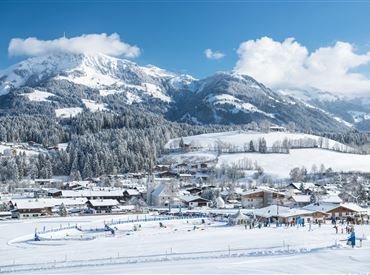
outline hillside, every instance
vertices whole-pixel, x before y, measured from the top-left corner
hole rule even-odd
[[[120,114],[129,106],[133,106],[147,112],[155,112],[172,121],[186,122],[192,124],[218,124],[231,125],[267,121],[279,125],[294,122],[298,129],[321,131],[345,131],[349,129],[347,125],[319,108],[310,106],[290,96],[285,96],[266,87],[251,77],[231,72],[220,72],[204,79],[199,80],[189,75],[173,73],[154,66],[141,66],[128,60],[110,57],[102,54],[89,55],[85,54],[59,54],[31,58],[14,65],[0,73],[0,115],[16,115],[25,114],[36,115],[43,114],[55,117],[66,118],[85,112],[105,111]]]
[[[349,151],[353,149],[349,146],[345,145],[336,141],[318,136],[309,134],[285,132],[275,132],[263,133],[255,131],[229,131],[231,132],[226,132],[206,134],[183,137],[184,143],[201,149],[210,150],[215,149],[219,144],[241,147],[248,145],[251,140],[257,145],[260,138],[265,138],[268,148],[278,143],[282,143],[286,140],[294,147],[300,146],[305,147],[309,146],[324,147],[327,149],[333,149],[338,148],[342,151]],[[165,146],[166,149],[174,149],[179,148],[179,145],[181,138],[177,138],[169,141]]]
[[[167,163],[195,163],[212,161],[216,162],[216,167],[239,165],[243,163],[257,164],[267,174],[279,178],[288,178],[291,170],[297,167],[305,167],[309,172],[314,165],[319,170],[322,163],[326,169],[331,168],[335,171],[340,172],[340,171],[347,172],[351,171],[370,172],[370,155],[356,154],[356,150],[351,147],[333,140],[313,135],[297,133],[281,132],[274,132],[268,133],[233,131],[229,132],[207,134],[181,138],[190,152],[181,152],[179,147],[181,139],[179,138],[170,140],[165,146],[168,150],[169,154],[162,157],[162,162]],[[281,146],[286,139],[289,149],[287,154],[286,151],[261,153],[258,148],[260,139],[264,139],[268,148],[274,144]],[[250,152],[249,146],[251,140],[255,147],[255,152]]]
[[[308,90],[279,90],[278,92],[286,96],[291,96],[310,106],[318,108],[326,112],[339,120],[360,130],[366,131],[370,130],[370,108],[369,99],[366,97],[356,97],[354,98],[335,95],[331,93],[313,89]]]

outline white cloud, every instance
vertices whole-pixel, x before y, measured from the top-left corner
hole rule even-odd
[[[109,35],[104,33],[100,34],[84,34],[80,36],[68,38],[63,37],[52,40],[43,40],[33,37],[25,38],[27,39],[15,38],[11,39],[8,49],[9,55],[14,56],[20,55],[25,56],[38,56],[57,52],[80,53],[85,53],[89,54],[100,53],[112,56],[121,56],[129,58],[137,57],[140,53],[140,49],[136,46],[132,46],[122,41],[117,33]]]
[[[218,51],[214,51],[210,49],[206,49],[204,52],[205,55],[207,59],[213,59],[215,60],[223,58],[226,55],[223,53]]]
[[[292,38],[288,38],[281,42],[275,41],[267,36],[256,40],[251,40],[241,43],[237,51],[239,58],[234,69],[238,72],[249,75],[260,81],[268,86],[273,88],[292,89],[306,89],[313,88],[347,95],[370,94],[370,78],[360,73],[352,72],[357,68],[361,65],[367,65],[370,61],[370,52],[363,54],[357,54],[351,44],[338,41],[332,46],[319,48],[310,53],[307,48],[296,41]]]

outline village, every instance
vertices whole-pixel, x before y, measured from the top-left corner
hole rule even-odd
[[[269,173],[270,166],[251,158],[259,156],[262,160],[277,156],[294,157],[293,152],[325,150],[343,156],[368,157],[354,152],[350,148],[331,140],[311,135],[287,132],[284,128],[276,127],[268,133],[241,131],[219,133],[172,139],[166,144],[164,153],[150,170],[132,173],[116,174],[73,180],[68,177],[60,176],[48,178],[24,179],[12,186],[3,185],[0,195],[0,222],[4,225],[0,230],[13,231],[3,244],[13,251],[13,262],[2,261],[1,270],[7,271],[52,270],[59,268],[76,270],[92,261],[103,266],[115,264],[124,265],[132,262],[149,261],[156,262],[226,257],[233,261],[240,257],[253,257],[261,254],[282,256],[289,254],[299,255],[312,250],[322,254],[329,249],[345,249],[351,234],[356,234],[353,248],[368,248],[368,242],[370,209],[368,205],[370,197],[370,175],[365,171],[339,170],[313,161],[312,169],[290,166],[288,176]],[[20,248],[31,248],[38,250],[39,259],[30,263]],[[20,150],[32,151],[33,143],[4,152],[3,158],[10,158]],[[86,252],[75,256],[72,251],[76,248]],[[64,150],[64,148],[43,148],[38,150]],[[96,245],[106,248],[94,253]],[[71,247],[71,253],[59,247]],[[53,262],[45,261],[48,253]],[[167,238],[174,240],[170,248]],[[219,240],[210,246],[215,237]],[[106,257],[116,259],[107,262]],[[122,246],[132,248],[122,250]],[[136,242],[141,244],[135,249]]]
[[[150,171],[111,175],[74,181],[66,177],[55,177],[47,179],[24,179],[17,186],[10,189],[2,189],[0,196],[0,219],[20,219],[42,217],[88,215],[107,215],[157,212],[168,215],[186,215],[193,213],[216,216],[231,220],[233,216],[246,215],[244,219],[236,223],[253,223],[255,227],[261,222],[291,223],[301,219],[307,223],[324,223],[330,220],[335,220],[356,223],[368,223],[370,210],[368,206],[370,185],[369,173],[345,171],[337,172],[323,166],[319,168],[314,164],[309,173],[304,167],[291,169],[289,179],[273,179],[262,171],[268,167],[261,167],[258,163],[244,157],[236,162],[220,164],[220,159],[228,157],[238,159],[238,152],[248,156],[264,156],[268,158],[273,155],[285,155],[294,150],[328,150],[341,151],[350,156],[353,150],[347,146],[318,136],[290,133],[283,127],[271,126],[268,134],[256,132],[229,132],[183,138],[171,140],[166,144],[164,154]],[[20,146],[13,146],[3,150],[4,157],[10,158],[9,154],[17,154],[17,150],[65,150],[68,146],[62,145],[57,148],[44,148],[40,145],[24,144]],[[273,147],[273,153],[267,150]],[[271,143],[275,146],[269,147]]]
[[[111,176],[105,179],[96,178],[69,182],[62,179],[36,179],[28,183],[26,188],[18,188],[12,193],[2,192],[1,197],[1,219],[23,219],[41,217],[88,215],[108,215],[158,212],[167,215],[179,215],[200,214],[230,218],[231,223],[249,224],[255,219],[254,226],[258,226],[259,222],[289,223],[302,219],[307,223],[325,223],[332,219],[353,223],[368,223],[370,211],[364,204],[360,205],[356,203],[356,198],[346,196],[346,201],[339,186],[335,184],[324,184],[320,182],[290,182],[275,188],[268,184],[256,183],[252,176],[244,178],[249,184],[239,182],[235,185],[216,184],[209,179],[214,167],[212,163],[202,162],[203,163],[180,164],[173,168],[168,165],[157,165],[152,175],[137,173]],[[240,217],[241,214],[245,218],[232,222],[233,217]]]

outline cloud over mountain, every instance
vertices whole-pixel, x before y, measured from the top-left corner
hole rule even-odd
[[[68,38],[62,37],[52,40],[41,40],[35,37],[30,37],[25,39],[19,38],[12,38],[9,44],[8,50],[9,56],[40,56],[42,55],[60,52],[75,53],[85,53],[89,54],[100,53],[112,56],[120,56],[128,58],[134,58],[140,55],[140,50],[137,46],[133,46],[122,41],[119,35],[116,32],[108,36],[105,32],[100,34],[82,34],[84,35]]]
[[[282,42],[276,41],[268,37],[263,37],[256,40],[249,40],[241,43],[237,51],[239,58],[234,69],[239,73],[248,74],[267,85],[273,88],[304,89],[311,88],[315,88],[332,92],[350,95],[365,93],[370,93],[370,79],[364,74],[355,71],[359,66],[369,64],[370,60],[370,52],[359,54],[355,52],[353,45],[345,42],[338,41],[333,46],[323,47],[317,49],[311,52],[304,46],[299,43],[293,38],[287,38]]]
[[[204,53],[207,59],[213,59],[215,60],[223,58],[225,55],[225,54],[219,51],[213,51],[213,50],[208,48],[208,49],[205,50]]]

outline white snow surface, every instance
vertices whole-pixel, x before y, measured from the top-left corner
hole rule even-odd
[[[370,155],[364,155],[343,153],[322,149],[292,149],[289,154],[261,154],[255,153],[233,154],[224,154],[219,157],[219,164],[224,163],[236,163],[240,160],[246,158],[251,160],[252,162],[257,161],[258,165],[262,167],[266,173],[280,177],[285,178],[289,177],[289,172],[296,167],[306,167],[309,171],[314,164],[319,168],[322,163],[327,168],[331,168],[335,171],[342,171],[346,172],[351,171],[370,172]]]
[[[279,153],[271,153],[265,154],[246,152],[248,153],[223,153],[217,157],[217,146],[220,144],[237,146],[242,148],[246,143],[247,147],[252,139],[254,144],[258,144],[258,140],[263,137],[266,140],[268,148],[278,141],[282,142],[285,138],[290,141],[306,140],[307,139],[319,142],[320,138],[328,149],[339,148],[346,150],[352,148],[336,141],[309,134],[282,132],[277,132],[263,133],[250,131],[246,132],[240,131],[227,132],[215,133],[184,137],[183,138],[185,144],[190,144],[197,149],[194,151],[186,153],[173,153],[165,155],[162,159],[164,162],[181,163],[188,163],[214,160],[218,166],[225,164],[237,164],[241,161],[247,160],[251,163],[257,163],[266,173],[279,178],[288,178],[291,170],[296,167],[304,167],[309,170],[315,165],[318,169],[322,163],[327,168],[331,168],[335,171],[342,171],[346,172],[351,171],[370,172],[370,155],[365,155],[350,153],[344,153],[326,149],[316,148],[310,148],[290,149],[289,154]],[[165,146],[168,149],[175,149],[179,147],[180,137],[169,141]]]
[[[128,60],[116,58],[100,54],[91,55],[87,54],[71,54],[61,53],[50,55],[31,58],[16,64],[10,67],[6,70],[0,72],[0,95],[6,94],[13,88],[18,88],[27,83],[31,77],[36,84],[40,81],[49,79],[64,80],[98,90],[100,95],[104,96],[131,91],[136,92],[138,97],[147,96],[153,97],[166,102],[170,102],[170,98],[166,93],[162,83],[166,82],[175,87],[190,85],[193,80],[190,76],[171,73],[153,66],[140,66]]]
[[[271,146],[278,141],[283,142],[285,138],[292,141],[306,139],[310,139],[318,141],[321,137],[313,135],[307,134],[298,133],[282,132],[275,132],[265,133],[250,131],[231,131],[227,132],[223,132],[206,134],[191,136],[183,137],[184,142],[188,144],[192,144],[204,148],[214,148],[217,144],[221,142],[227,144],[231,144],[237,146],[242,146],[252,140],[257,143],[260,138],[264,138],[266,140],[267,146]],[[165,148],[178,148],[181,137],[175,139],[171,139],[165,146]],[[336,141],[329,139],[324,138],[330,148],[336,145],[341,147],[346,146]]]
[[[56,116],[59,117],[63,117],[67,118],[71,116],[73,117],[77,115],[82,112],[83,112],[83,109],[80,107],[71,107],[69,108],[65,108],[55,109]]]
[[[357,123],[361,122],[365,120],[370,120],[370,114],[365,112],[353,111],[349,111],[349,113],[352,117],[355,123]]]
[[[164,221],[165,228],[160,228],[158,222],[141,222],[140,231],[133,231],[133,225],[138,223],[119,225],[115,235],[108,233],[91,234],[94,238],[78,239],[81,232],[73,229],[39,235],[47,240],[39,242],[25,241],[33,237],[34,230],[42,231],[44,226],[48,229],[77,224],[83,229],[99,227],[111,219],[128,219],[128,216],[89,216],[77,217],[3,221],[0,225],[0,271],[17,270],[21,273],[78,273],[123,273],[136,273],[140,274],[155,273],[177,274],[181,273],[194,274],[205,273],[209,274],[222,273],[297,273],[298,267],[305,267],[304,272],[313,273],[363,273],[370,270],[370,264],[368,257],[370,250],[370,240],[364,240],[361,247],[350,248],[340,241],[347,238],[346,234],[336,234],[332,225],[312,226],[312,232],[307,227],[271,227],[247,230],[242,226],[225,226],[225,223],[208,221],[203,225],[200,219],[172,221]],[[370,225],[355,226],[357,237],[370,237]],[[132,214],[131,219],[137,216]]]
[[[35,90],[31,93],[26,93],[22,94],[22,95],[27,97],[30,101],[34,101],[38,102],[49,101],[47,98],[55,95],[49,92],[41,91],[34,89]]]
[[[17,147],[17,146],[12,145],[0,144],[0,153],[3,154],[4,154],[4,151],[9,150],[15,149],[17,154],[21,154],[25,153],[28,156],[32,156],[37,155],[40,153],[38,152],[33,150],[29,150]]]
[[[106,111],[108,110],[106,106],[106,104],[102,103],[98,103],[95,101],[86,99],[82,99],[83,102],[86,108],[90,110],[91,112],[102,111]]]
[[[244,102],[237,98],[231,95],[227,94],[223,94],[219,95],[212,95],[208,96],[206,100],[210,103],[217,107],[222,109],[222,105],[228,104],[234,107],[231,111],[233,112],[231,113],[237,113],[241,111],[247,113],[261,113],[265,115],[270,117],[274,117],[274,115],[273,114],[269,114],[265,112],[260,110],[255,106],[254,105],[247,102]]]

